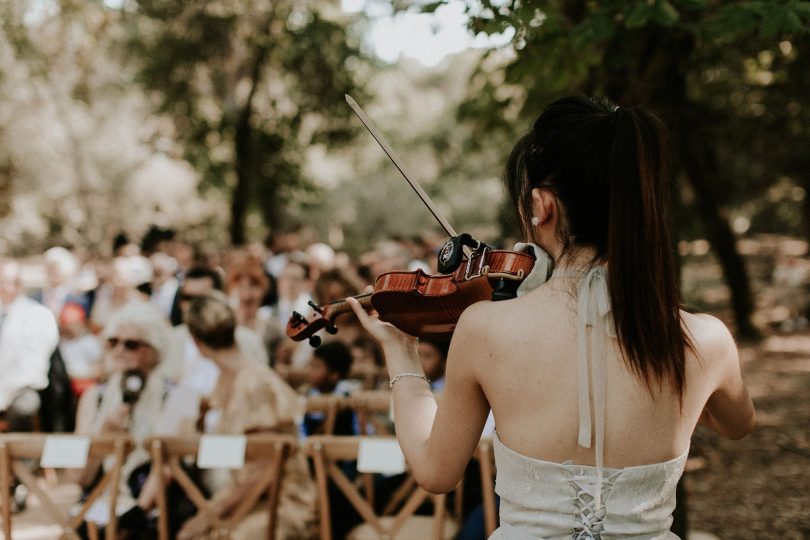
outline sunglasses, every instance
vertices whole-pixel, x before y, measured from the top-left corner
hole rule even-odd
[[[110,349],[115,349],[120,343],[127,351],[136,351],[144,347],[149,347],[149,344],[145,342],[140,340],[128,339],[120,339],[116,337],[111,337],[107,339],[107,344]]]
[[[178,297],[180,302],[189,302],[196,299],[204,297],[204,295],[195,295],[184,293],[181,292]]]

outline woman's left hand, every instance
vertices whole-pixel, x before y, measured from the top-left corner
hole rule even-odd
[[[389,323],[381,321],[376,314],[370,315],[364,310],[356,299],[349,297],[347,300],[364,329],[385,349],[391,347],[402,347],[408,349],[416,348],[417,338],[406,334]]]

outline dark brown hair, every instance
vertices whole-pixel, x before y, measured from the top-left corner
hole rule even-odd
[[[691,343],[681,320],[679,294],[665,206],[666,178],[669,172],[663,124],[653,114],[640,108],[620,108],[605,100],[596,100],[580,96],[563,98],[549,105],[537,120],[531,131],[518,142],[508,160],[505,181],[525,235],[530,239],[531,190],[540,187],[551,188],[563,208],[557,233],[564,244],[564,252],[579,247],[592,247],[596,253],[592,264],[606,260],[608,267],[608,283],[614,323],[625,361],[630,369],[653,391],[653,382],[660,387],[666,381],[681,398],[685,385],[685,354]]]

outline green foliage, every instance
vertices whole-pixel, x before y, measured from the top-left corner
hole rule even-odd
[[[810,186],[806,149],[810,110],[806,91],[810,69],[810,3],[793,0],[767,1],[673,0],[544,1],[518,0],[498,2],[483,0],[467,5],[472,33],[514,33],[511,58],[494,62],[495,51],[471,78],[470,93],[459,109],[459,119],[474,126],[475,133],[505,133],[505,142],[524,129],[549,101],[569,93],[605,94],[626,105],[642,104],[659,109],[683,140],[692,140],[717,160],[718,173],[711,173],[712,185],[707,187],[721,203],[749,211],[752,230],[795,228],[803,212],[801,199],[791,198],[777,203],[761,196],[775,183],[786,177],[802,189]],[[469,146],[480,149],[481,136],[475,136]],[[768,209],[780,204],[779,213]],[[783,208],[793,208],[789,218]]]
[[[131,17],[129,53],[140,69],[139,81],[158,98],[158,110],[172,116],[188,159],[203,176],[203,189],[233,191],[232,241],[245,241],[243,223],[248,211],[261,211],[266,224],[273,229],[288,226],[293,219],[283,208],[290,189],[310,189],[313,185],[302,173],[300,165],[309,145],[323,143],[335,146],[349,141],[353,134],[346,121],[350,112],[343,101],[343,93],[357,94],[356,74],[346,67],[353,60],[358,61],[359,52],[347,30],[348,21],[329,15],[337,12],[331,1],[314,2],[221,0],[204,2],[175,2],[163,0],[141,0]]]

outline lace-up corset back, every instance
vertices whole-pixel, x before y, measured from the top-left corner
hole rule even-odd
[[[684,467],[688,451],[668,462],[618,469],[604,468],[604,450],[606,389],[606,368],[608,340],[616,338],[611,317],[606,268],[595,267],[585,274],[578,274],[577,323],[578,406],[579,420],[578,445],[587,448],[594,446],[595,466],[551,462],[526,457],[508,448],[494,435],[497,472],[496,491],[501,498],[500,509],[501,526],[492,537],[512,540],[535,539],[608,540],[621,538],[638,540],[678,538],[669,531],[675,504],[675,489]]]
[[[600,481],[596,466],[579,465],[568,462],[558,463],[534,459],[519,454],[506,447],[495,434],[493,438],[497,470],[496,491],[500,497],[500,527],[491,538],[515,540],[541,539],[550,540],[677,539],[669,530],[675,505],[675,488],[684,468],[687,453],[667,462],[617,469],[603,468]],[[596,505],[596,493],[601,490],[601,505]]]

